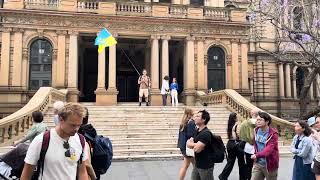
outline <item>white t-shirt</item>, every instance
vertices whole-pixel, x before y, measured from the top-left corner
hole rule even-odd
[[[66,157],[64,153],[68,150],[63,147],[63,145],[66,140],[62,139],[57,133],[54,128],[50,130],[50,140],[48,149],[45,156],[44,165],[43,175],[42,179],[45,180],[59,179],[60,180],[75,180],[77,171],[77,162],[79,159],[82,152],[82,148],[78,134],[69,138],[70,152],[76,156]],[[36,165],[39,159],[43,138],[43,132],[34,139],[30,145],[25,158],[25,163],[32,165]],[[87,145],[85,145],[82,161],[84,161],[88,158],[87,151]],[[41,180],[41,172],[39,178]]]

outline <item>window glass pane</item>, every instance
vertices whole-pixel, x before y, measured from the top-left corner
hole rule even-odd
[[[42,86],[50,86],[50,81],[48,80],[43,80],[42,82]]]
[[[39,80],[31,80],[30,85],[30,89],[35,90],[39,88]]]
[[[43,71],[51,71],[51,65],[44,65]]]
[[[40,67],[42,65],[31,65],[31,71],[40,71],[41,70]]]

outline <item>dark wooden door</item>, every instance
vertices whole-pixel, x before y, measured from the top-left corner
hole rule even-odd
[[[225,89],[226,77],[226,73],[225,66],[226,68],[225,58],[225,54],[223,50],[221,48],[217,47],[211,47],[208,51],[208,89],[212,89],[211,88],[215,91]]]

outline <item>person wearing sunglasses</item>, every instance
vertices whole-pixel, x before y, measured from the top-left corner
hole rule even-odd
[[[80,139],[80,135],[77,132],[81,125],[85,112],[85,111],[82,105],[77,103],[68,103],[58,112],[59,118],[59,124],[49,132],[50,138],[48,143],[49,145],[46,152],[42,167],[38,179],[47,180],[57,179],[70,180],[88,180],[88,178],[85,163],[81,163],[88,159],[88,154],[82,152],[87,152],[88,146],[84,144],[84,149]],[[33,174],[39,160],[44,138],[44,132],[35,138],[30,145],[26,155],[24,168],[22,173],[21,180],[31,180]]]

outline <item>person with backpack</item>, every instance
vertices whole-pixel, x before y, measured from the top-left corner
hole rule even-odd
[[[239,173],[240,180],[245,180],[246,178],[246,169],[244,157],[244,153],[241,141],[239,140],[239,136],[237,132],[238,124],[237,118],[237,114],[233,112],[229,116],[227,132],[228,140],[229,138],[227,145],[227,150],[228,154],[227,163],[221,174],[219,175],[219,179],[222,180],[228,180],[228,178],[233,168],[236,159],[238,159]]]
[[[83,119],[82,125],[80,127],[78,131],[78,133],[84,136],[85,138],[86,134],[90,134],[90,136],[94,137],[98,136],[97,135],[95,128],[90,124],[88,124],[89,112],[87,108],[85,107],[84,106],[85,112],[85,116]],[[100,175],[96,175],[96,174],[91,163],[92,163],[91,158],[91,148],[89,144],[90,143],[89,139],[86,138],[86,145],[90,148],[88,148],[86,153],[87,153],[88,158],[86,162],[85,163],[88,174],[88,178],[89,180],[93,180],[100,179]]]
[[[140,86],[139,89],[139,106],[141,106],[143,96],[145,98],[146,106],[149,106],[148,95],[149,97],[149,89],[151,86],[151,81],[149,76],[147,76],[147,70],[145,69],[143,69],[143,75],[140,76],[138,80],[138,85]]]
[[[184,158],[182,167],[180,168],[179,175],[179,180],[183,180],[185,178],[186,172],[191,162],[194,166],[194,158],[191,156],[187,156],[186,151],[186,144],[187,140],[194,136],[196,133],[196,126],[194,120],[192,119],[193,113],[192,109],[186,108],[184,111],[184,115],[183,115],[179,129],[178,144],[178,148],[180,148],[180,150]]]
[[[86,162],[88,173],[92,180],[94,177],[92,170],[93,167],[93,170],[97,180],[99,180],[101,175],[106,173],[108,169],[111,165],[113,156],[113,149],[112,144],[109,138],[98,135],[95,129],[92,125],[88,123],[89,113],[87,109],[88,108],[85,108],[87,113],[79,130],[79,134],[81,134],[85,137],[86,141],[89,145],[91,158],[91,162],[92,163]],[[92,169],[90,166],[90,163],[92,165]]]
[[[47,125],[44,123],[43,122],[43,116],[42,112],[38,111],[36,111],[32,113],[32,118],[34,123],[33,124],[29,131],[27,133],[25,137],[20,140],[14,142],[13,145],[14,146],[19,145],[17,144],[23,143],[27,141],[33,142],[32,141],[35,137],[48,129]]]
[[[279,160],[278,137],[278,133],[276,129],[270,127],[272,121],[271,117],[268,113],[260,111],[256,120],[256,126],[255,130],[254,143],[255,153],[250,158],[254,160],[254,164],[252,172],[252,180],[277,180],[279,164]]]
[[[85,144],[85,140],[83,136],[77,133],[78,130],[82,124],[82,122],[84,115],[84,109],[82,105],[77,103],[67,103],[58,113],[60,122],[56,127],[37,136],[30,145],[25,158],[25,163],[21,177],[21,180],[39,179],[44,180],[76,180],[76,176],[78,180],[88,180],[88,177],[84,161],[85,162],[88,157],[86,152],[88,147]],[[37,171],[33,174],[36,167]]]
[[[213,143],[212,139],[212,135],[211,131],[207,128],[207,125],[210,119],[210,115],[209,114],[206,110],[202,110],[197,113],[194,117],[195,123],[198,128],[198,129],[194,137],[195,138],[190,138],[187,142],[187,146],[190,148],[194,150],[195,156],[195,166],[193,169],[191,177],[192,180],[212,180],[214,179],[213,175],[213,171],[215,162],[213,158],[209,158],[213,155],[212,143]]]

